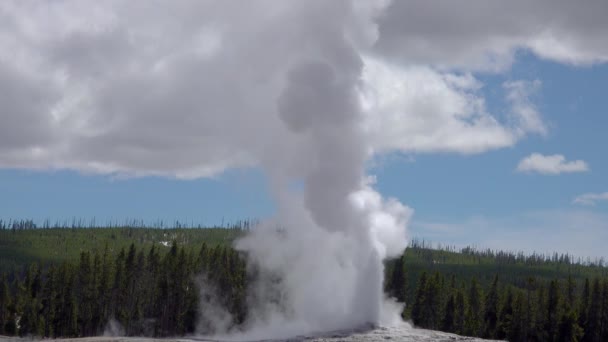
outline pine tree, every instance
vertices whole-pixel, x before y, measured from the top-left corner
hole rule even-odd
[[[427,323],[427,327],[431,329],[438,329],[441,321],[442,305],[442,287],[443,279],[437,271],[434,276],[427,281],[426,298],[426,314],[428,322]]]
[[[414,324],[421,327],[426,327],[427,322],[428,318],[425,315],[425,308],[427,301],[426,297],[427,279],[427,273],[423,272],[418,282],[416,294],[412,309],[411,317]]]
[[[94,313],[94,302],[96,299],[94,296],[92,281],[92,271],[89,252],[81,252],[77,276],[77,284],[75,297],[77,298],[79,318],[78,319],[79,330],[83,336],[89,336],[93,334],[92,321]]]
[[[70,337],[74,337],[78,336],[78,306],[74,289],[75,285],[75,275],[70,264],[64,263],[61,267],[58,279],[59,281],[56,287],[59,289],[58,298],[57,313],[55,317],[55,324],[53,328],[55,332],[56,336]]]
[[[96,251],[93,258],[92,271],[92,275],[89,290],[92,297],[92,313],[90,327],[90,335],[94,336],[100,334],[101,332],[100,326],[102,321],[102,295],[99,291],[100,283],[100,279],[102,272],[102,261],[100,256],[98,252]]]
[[[204,242],[203,242],[200,249],[197,261],[197,268],[204,276],[207,272],[209,267],[209,249],[206,243]]]
[[[576,282],[573,278],[571,274],[569,274],[567,279],[566,296],[566,303],[568,307],[572,309],[576,308]]]
[[[125,250],[122,248],[115,260],[114,277],[114,282],[112,288],[112,300],[111,311],[114,318],[124,327],[127,320],[126,304],[127,296],[126,285],[125,262],[126,257]]]
[[[56,308],[57,304],[56,271],[55,267],[51,266],[46,274],[46,280],[44,283],[41,296],[42,311],[41,312],[42,319],[44,323],[43,328],[43,336],[48,337],[55,337],[54,333],[53,324],[55,320]]]
[[[406,297],[407,287],[407,283],[406,272],[404,262],[404,256],[400,256],[402,257],[396,259],[391,274],[390,284],[389,295],[395,299],[400,302],[404,302]]]
[[[137,299],[136,296],[136,290],[135,286],[137,273],[136,268],[136,256],[137,252],[134,243],[131,243],[125,260],[124,271],[124,282],[121,289],[122,293],[121,297],[125,299],[122,304],[123,308],[123,318],[122,323],[127,335],[133,335],[132,328],[133,321],[137,315],[136,304]]]
[[[0,284],[0,335],[6,334],[5,327],[11,318],[9,309],[11,305],[11,297],[8,285],[6,274],[3,273],[1,277]]]
[[[456,312],[456,295],[457,291],[456,282],[456,278],[454,274],[451,275],[449,288],[447,290],[447,300],[443,311],[444,313],[441,323],[441,331],[454,332],[455,328]]]
[[[602,302],[600,281],[596,278],[593,283],[590,301],[588,311],[587,323],[584,328],[584,332],[583,341],[588,342],[600,342],[601,322],[601,306]]]
[[[547,309],[546,313],[545,330],[546,335],[549,341],[552,341],[556,339],[558,335],[558,329],[560,320],[562,316],[560,312],[561,306],[560,290],[558,281],[553,279],[550,283],[547,304]]]
[[[18,334],[22,337],[35,335],[36,317],[34,312],[35,308],[32,306],[34,301],[32,297],[30,288],[33,276],[32,273],[32,267],[27,269],[25,279],[22,280],[16,279],[17,287],[17,295],[15,299],[15,310],[19,317]]]
[[[601,320],[600,339],[603,341],[608,341],[608,279],[604,279],[602,289],[602,293],[601,316]]]
[[[465,325],[466,335],[471,336],[481,336],[482,331],[483,317],[483,305],[482,300],[483,296],[482,291],[480,287],[476,278],[472,278],[471,283],[469,288],[468,299],[469,306],[466,312]]]
[[[590,282],[586,277],[584,285],[583,290],[579,304],[579,311],[578,309],[579,317],[579,326],[586,332],[588,328],[588,322],[589,306],[591,298]]]
[[[494,338],[496,335],[497,324],[498,318],[498,306],[499,302],[498,289],[498,275],[496,275],[493,281],[490,289],[486,297],[485,303],[484,318],[484,329],[483,338]]]
[[[149,291],[146,289],[150,286],[145,281],[147,276],[146,270],[144,250],[140,250],[137,255],[135,269],[135,274],[131,296],[132,298],[130,312],[131,310],[131,335],[140,335],[145,331],[144,320],[146,308],[145,308],[148,303],[150,297],[147,297]]]
[[[533,320],[533,325],[528,324],[529,334],[533,339],[540,341],[545,341],[549,340],[549,337],[547,329],[547,295],[545,289],[544,283],[539,283],[537,290],[537,298],[536,307],[530,309],[530,311],[534,310],[534,313],[531,312],[529,315]]]
[[[544,317],[545,288],[543,283],[538,281],[534,276],[529,276],[526,281],[526,296],[525,325],[526,338],[543,341]],[[536,303],[533,302],[536,298]]]
[[[453,291],[449,296],[445,309],[445,313],[444,317],[442,321],[441,328],[442,331],[451,332],[455,332],[456,304],[456,295]]]
[[[146,274],[144,278],[144,282],[146,285],[144,288],[144,296],[147,300],[147,304],[144,310],[144,317],[155,317],[157,304],[155,300],[157,296],[158,285],[160,276],[160,258],[154,244],[150,249],[146,258],[145,266]]]
[[[559,324],[559,328],[556,340],[560,342],[578,342],[583,335],[583,330],[578,324],[576,314],[574,310],[570,308],[570,309],[564,311]]]
[[[500,339],[504,339],[509,336],[511,331],[513,319],[513,308],[514,300],[512,290],[509,286],[506,291],[506,295],[499,315],[497,331],[496,338]]]
[[[507,337],[508,341],[526,341],[528,333],[527,330],[527,325],[525,311],[527,311],[527,307],[526,300],[523,294],[518,291],[514,298],[513,311],[511,326],[510,325],[509,333]]]
[[[455,304],[456,308],[455,309],[455,327],[454,331],[458,334],[465,334],[465,318],[467,309],[467,305],[465,297],[465,289],[464,284],[458,289],[456,293]]]
[[[113,310],[112,305],[111,277],[112,275],[111,262],[107,243],[104,248],[103,256],[101,258],[101,271],[96,291],[98,295],[97,300],[98,306],[98,318],[96,321],[95,330],[97,334],[101,332],[107,322],[109,321],[111,310]]]

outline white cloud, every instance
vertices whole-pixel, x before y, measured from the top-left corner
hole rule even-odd
[[[477,153],[512,146],[530,134],[547,135],[547,127],[530,97],[541,86],[539,81],[512,81],[502,87],[510,107],[506,115],[488,112],[480,88],[484,86],[472,72],[480,70],[505,70],[513,59],[513,52],[524,47],[543,57],[575,65],[608,61],[607,25],[600,15],[604,1],[583,7],[566,2],[494,2],[479,8],[504,15],[478,15],[470,9],[477,3],[438,5],[431,2],[395,1],[379,16],[384,3],[367,4],[345,1],[260,1],[256,2],[194,1],[172,2],[159,6],[146,2],[71,2],[31,3],[6,1],[0,3],[0,99],[3,105],[0,115],[0,167],[43,168],[67,168],[90,172],[194,178],[212,176],[230,168],[255,166],[279,158],[292,159],[294,173],[307,164],[292,151],[308,152],[277,114],[278,99],[286,84],[287,72],[294,64],[304,60],[344,60],[343,68],[363,69],[361,88],[366,107],[361,124],[369,151],[377,152],[431,153],[436,152]]]
[[[421,153],[436,152],[479,153],[514,145],[520,139],[529,133],[546,134],[546,129],[538,113],[528,98],[532,91],[540,86],[539,82],[516,81],[505,85],[507,99],[511,104],[511,116],[502,122],[499,118],[486,111],[484,98],[476,92],[483,85],[470,74],[459,74],[439,71],[429,67],[417,65],[404,67],[371,58],[365,58],[363,77],[365,84],[362,95],[365,111],[364,128],[368,134],[374,151],[379,152],[396,150]]]
[[[591,1],[582,6],[567,0],[543,0],[530,2],[525,0],[497,1],[472,0],[466,2],[394,1],[381,18],[380,25],[380,38],[376,45],[377,50],[397,60],[432,65],[444,68],[453,68],[498,71],[507,69],[515,58],[517,50],[526,49],[542,58],[575,65],[586,65],[608,61],[608,28],[604,17],[608,10],[608,3],[604,1]]]
[[[563,173],[585,172],[590,170],[586,162],[581,160],[567,161],[564,156],[559,154],[551,155],[543,155],[538,153],[534,153],[527,157],[526,157],[520,161],[517,167],[517,171],[524,172],[535,172],[543,174],[548,174],[555,175]]]
[[[605,193],[588,193],[577,196],[573,201],[573,203],[577,204],[586,205],[595,205],[597,201],[608,201],[608,192],[603,192]]]
[[[530,81],[519,80],[517,81],[504,82],[503,87],[507,91],[506,99],[511,105],[510,115],[518,132],[522,135],[531,132],[545,135],[549,132],[540,114],[533,103],[530,98],[533,94],[537,92],[542,83],[538,80]]]
[[[246,167],[277,158],[293,158],[292,152],[304,148],[284,124],[277,113],[277,99],[283,88],[287,72],[293,62],[307,59],[318,60],[351,55],[341,41],[333,42],[326,32],[338,30],[353,31],[363,24],[354,23],[347,3],[325,4],[285,4],[277,2],[237,3],[188,1],[160,6],[144,2],[108,3],[56,2],[42,5],[7,2],[0,3],[0,22],[0,95],[3,105],[0,128],[0,167],[47,168],[67,168],[91,172],[195,178],[215,175],[229,168]]]

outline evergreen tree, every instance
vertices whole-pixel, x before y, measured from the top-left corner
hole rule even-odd
[[[579,317],[579,325],[583,328],[584,332],[588,330],[588,320],[589,308],[591,297],[590,283],[588,278],[586,278],[584,283],[583,290],[579,304],[579,311],[578,309]]]
[[[569,300],[567,300],[563,310],[559,324],[557,336],[556,340],[560,342],[578,342],[583,335],[583,329],[578,325],[576,313],[569,303],[568,304]]]
[[[573,275],[569,274],[567,279],[566,294],[566,303],[568,308],[575,309],[576,307],[576,282],[572,276]]]
[[[5,327],[11,318],[9,309],[11,305],[11,297],[8,285],[6,274],[3,273],[1,277],[0,284],[0,336],[6,333]]]
[[[508,341],[526,341],[528,335],[526,318],[525,311],[527,311],[527,305],[526,300],[523,294],[518,291],[514,298],[513,311],[512,319],[508,335],[507,337]]]
[[[31,268],[28,268],[24,279],[15,278],[16,290],[16,294],[14,302],[14,311],[18,320],[17,330],[16,333],[21,337],[33,335],[33,328],[35,324],[32,312],[32,308],[29,307],[32,300],[31,298],[29,286],[32,277],[31,272]]]
[[[58,280],[59,280],[57,288],[59,289],[57,311],[55,318],[55,325],[53,328],[57,336],[71,337],[75,337],[79,335],[78,326],[78,306],[74,289],[75,285],[75,279],[74,272],[70,266],[70,265],[64,263],[61,268]]]
[[[601,332],[601,308],[602,302],[600,281],[596,278],[593,283],[587,318],[587,322],[584,328],[583,342],[600,342]]]
[[[115,261],[114,276],[114,280],[112,288],[112,297],[111,308],[112,316],[124,327],[127,320],[126,304],[127,298],[127,283],[125,271],[125,261],[126,257],[125,250],[121,249]]]
[[[56,270],[54,266],[51,266],[47,272],[46,277],[46,281],[44,282],[41,297],[41,303],[42,305],[41,316],[43,324],[43,331],[42,336],[49,337],[56,337],[54,333],[54,322],[56,318],[57,295],[57,289]]]
[[[546,296],[544,283],[539,281],[534,277],[528,277],[526,287],[526,299],[525,322],[525,330],[527,335],[526,338],[531,340],[544,341],[546,340],[544,329],[545,325],[545,318]]]
[[[157,305],[156,301],[160,274],[160,257],[154,244],[150,249],[146,258],[145,266],[146,270],[146,274],[144,277],[144,284],[145,284],[143,297],[147,299],[147,304],[144,309],[144,317],[155,317]]]
[[[426,297],[427,279],[427,273],[423,272],[419,280],[417,287],[415,299],[412,309],[411,317],[414,324],[421,327],[426,327],[428,319],[428,317],[425,317],[425,308],[427,301]]]
[[[472,278],[471,283],[469,288],[468,299],[468,308],[466,312],[465,323],[465,329],[466,335],[471,336],[481,336],[482,331],[483,317],[483,305],[482,300],[483,296],[482,291],[476,278]]]
[[[132,326],[133,322],[136,318],[138,316],[136,306],[137,301],[136,290],[136,278],[138,274],[136,267],[137,263],[136,257],[137,253],[134,243],[131,243],[125,260],[124,271],[124,282],[121,288],[122,294],[121,296],[124,300],[122,314],[123,312],[122,323],[127,335],[133,335]]]
[[[111,283],[112,271],[111,262],[107,243],[104,248],[103,256],[101,258],[101,272],[99,278],[99,280],[96,285],[97,301],[98,312],[95,319],[95,331],[98,333],[102,332],[106,324],[109,320],[112,307],[112,298]]]
[[[450,294],[446,305],[444,317],[442,321],[441,328],[442,331],[451,332],[455,331],[456,307],[456,294],[453,290],[451,294]]]
[[[100,285],[100,281],[103,267],[101,257],[96,250],[93,259],[91,281],[90,280],[89,292],[91,295],[91,309],[92,313],[90,323],[90,330],[89,334],[84,334],[90,336],[94,336],[100,334],[101,332],[100,326],[102,322],[102,301],[103,303],[102,295],[99,291]]]
[[[486,297],[485,303],[484,318],[484,329],[483,338],[494,338],[496,335],[497,324],[498,318],[498,307],[499,303],[498,286],[498,275],[496,275],[493,281],[489,291]]]
[[[402,257],[396,259],[391,273],[389,295],[395,299],[400,302],[404,302],[406,297],[407,291],[407,282],[405,266],[404,261],[404,255],[400,256]]]
[[[548,333],[546,329],[547,325],[547,296],[545,284],[541,282],[537,283],[536,298],[536,302],[535,306],[530,306],[530,312],[528,316],[532,321],[527,323],[528,335],[530,339],[540,341],[545,341],[549,340]]]
[[[562,316],[560,313],[561,306],[561,302],[559,284],[556,279],[550,282],[546,311],[545,332],[547,337],[549,341],[553,341],[557,338],[558,334],[559,323]]]
[[[92,323],[94,312],[94,302],[96,301],[93,282],[93,275],[91,266],[90,255],[88,252],[81,252],[80,257],[80,262],[78,267],[76,292],[75,297],[77,298],[79,318],[78,319],[79,330],[83,336],[89,336],[93,335],[93,330]]]
[[[503,305],[500,311],[496,336],[496,338],[500,339],[504,339],[509,336],[511,331],[513,319],[513,308],[514,300],[512,291],[511,287],[508,287],[507,290]]]
[[[426,298],[426,316],[428,320],[427,327],[434,330],[438,329],[441,320],[442,306],[442,287],[443,279],[437,271],[434,276],[427,281]]]
[[[603,341],[608,341],[608,278],[604,279],[602,289],[602,294],[601,315],[601,320],[600,339]]]
[[[465,289],[463,284],[460,289],[458,289],[456,293],[455,304],[456,308],[455,309],[455,324],[454,322],[455,327],[454,332],[458,334],[464,334],[465,330],[465,321],[466,311],[467,305],[465,297]]]

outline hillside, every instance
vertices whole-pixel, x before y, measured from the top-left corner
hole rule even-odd
[[[534,278],[537,282],[548,282],[554,279],[567,279],[570,275],[579,285],[587,278],[603,278],[608,276],[608,268],[604,266],[602,260],[590,261],[564,254],[560,255],[556,253],[550,255],[538,254],[526,254],[519,252],[483,250],[469,247],[458,249],[451,247],[429,247],[433,244],[424,243],[414,240],[404,253],[402,260],[407,281],[406,287],[407,291],[406,302],[412,302],[417,282],[423,272],[432,273],[438,272],[446,276],[455,275],[459,281],[470,282],[474,277],[482,287],[489,287],[495,275],[499,275],[502,282],[507,283],[519,288],[526,288],[530,278]],[[395,264],[395,260],[388,263],[388,272],[392,272]]]
[[[240,228],[244,224],[234,225],[229,228],[211,227],[185,227],[179,224],[173,228],[154,228],[133,225],[102,227],[87,227],[76,225],[72,227],[64,226],[57,226],[45,228],[37,228],[23,224],[18,224],[9,228],[0,221],[0,273],[14,271],[34,262],[44,265],[52,263],[60,263],[66,261],[77,261],[81,252],[101,253],[107,244],[110,255],[115,255],[122,249],[127,249],[132,243],[139,249],[149,249],[153,244],[168,249],[174,241],[189,250],[193,248],[198,249],[204,241],[211,246],[219,245],[228,246],[244,231]]]
[[[0,334],[32,334],[53,337],[97,336],[113,316],[119,321],[129,336],[181,336],[193,333],[197,327],[213,333],[213,325],[198,315],[200,304],[211,299],[208,294],[202,297],[194,285],[203,281],[217,292],[214,306],[221,306],[230,316],[229,326],[238,330],[247,319],[249,284],[255,283],[257,274],[246,271],[246,256],[231,248],[231,242],[248,231],[240,226],[229,228],[174,228],[168,229],[129,226],[125,227],[60,228],[13,227],[0,230]],[[563,333],[574,338],[608,336],[608,270],[601,261],[584,261],[565,254],[531,254],[449,247],[431,248],[430,244],[414,240],[400,258],[387,261],[384,282],[387,295],[407,304],[401,316],[422,328],[445,331],[462,335],[514,340],[540,340]],[[22,325],[16,329],[17,317]]]

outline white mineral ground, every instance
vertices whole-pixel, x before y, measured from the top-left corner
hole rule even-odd
[[[401,341],[405,342],[412,341],[432,342],[465,341],[489,341],[482,339],[429,330],[412,328],[406,324],[389,327],[381,327],[369,330],[361,331],[343,331],[307,336],[298,336],[288,339],[266,340],[251,340],[253,341],[241,340],[219,339],[197,337],[189,338],[170,338],[160,339],[137,337],[104,337],[106,336],[53,340],[56,341],[75,342],[79,341],[86,342],[98,341],[117,342],[121,341],[130,342],[149,342],[153,341],[182,342],[202,341],[213,342],[233,342],[237,341],[242,342],[270,342],[281,341],[298,342],[302,341],[319,342],[360,342]],[[14,338],[0,337],[0,341],[32,341],[32,339],[22,338]]]

